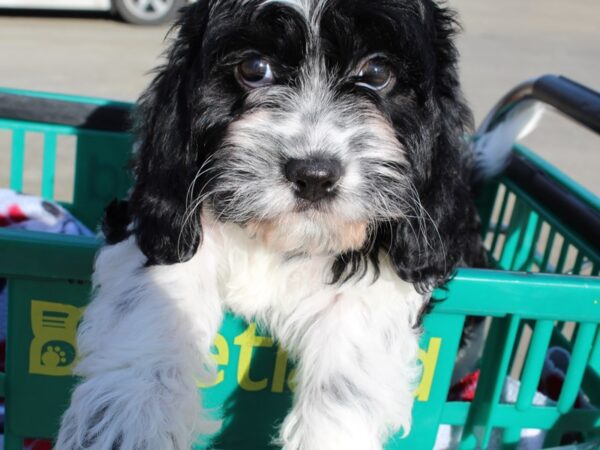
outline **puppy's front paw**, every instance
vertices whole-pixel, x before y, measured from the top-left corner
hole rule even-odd
[[[100,424],[106,424],[106,415],[110,411],[97,411],[88,418],[82,420],[73,409],[75,408],[70,408],[63,417],[61,429],[55,446],[56,450],[120,450],[126,448],[122,446],[123,438],[122,431],[110,423],[107,429],[102,430]]]
[[[135,379],[135,380],[120,379],[121,383],[115,383],[120,378],[115,374],[110,374],[88,380],[77,387],[73,394],[71,404],[64,416],[55,449],[62,450],[189,450],[195,436],[199,401],[191,392],[192,401],[181,402],[181,397],[175,393],[167,391],[154,380]]]
[[[310,406],[302,407],[292,409],[284,421],[282,425],[277,443],[282,446],[282,450],[382,450],[381,439],[375,434],[373,429],[369,429],[368,421],[360,420],[351,413],[338,411],[339,415],[327,413],[330,412],[335,413],[336,411],[324,411]]]

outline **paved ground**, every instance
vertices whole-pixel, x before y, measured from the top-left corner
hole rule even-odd
[[[461,70],[466,95],[479,122],[498,97],[519,81],[544,73],[559,73],[572,77],[600,91],[600,2],[596,0],[580,0],[570,2],[562,0],[451,0],[450,4],[459,11],[465,30],[458,41],[462,56]],[[159,60],[167,27],[140,28],[113,21],[108,17],[100,15],[35,15],[20,13],[0,14],[0,86],[54,91],[131,100],[135,99],[148,81],[148,72]],[[550,114],[537,133],[527,141],[534,149],[600,195],[600,139],[554,115]]]
[[[462,57],[462,78],[467,98],[472,106],[478,123],[498,98],[520,81],[546,73],[562,74],[600,91],[600,2],[596,0],[565,1],[561,0],[498,0],[494,1],[470,0],[449,0],[459,12],[465,30],[458,41]],[[570,122],[553,112],[549,112],[537,131],[524,142],[596,193],[600,195],[600,137]]]

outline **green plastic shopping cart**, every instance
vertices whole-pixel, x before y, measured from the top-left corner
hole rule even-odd
[[[416,394],[413,429],[408,439],[392,439],[386,449],[432,449],[441,426],[462,430],[458,449],[486,448],[492,439],[499,439],[503,448],[516,449],[523,429],[545,429],[545,447],[559,446],[566,436],[589,443],[600,437],[600,264],[600,200],[525,147],[516,145],[506,173],[482,187],[478,200],[485,238],[495,270],[461,269],[445,289],[434,293],[440,300],[426,319],[419,357],[423,365],[423,377]],[[70,373],[76,356],[75,330],[83,308],[88,301],[93,260],[101,241],[96,238],[0,229],[0,276],[8,281],[9,291],[6,372],[0,375],[0,394],[5,397],[4,449],[22,450],[24,438],[54,438],[74,381]],[[11,171],[0,182],[19,192],[32,183],[23,174],[39,172],[38,193],[45,198],[62,200],[62,204],[85,224],[95,230],[104,207],[114,198],[125,197],[131,182],[126,169],[133,142],[127,130],[131,104],[88,98],[0,89],[0,164]],[[230,450],[265,450],[276,426],[288,407],[293,386],[293,368],[287,356],[258,326],[228,317],[214,344],[214,355],[220,371],[214,385],[202,387],[208,407],[222,407],[226,417],[222,431],[212,439],[212,447]],[[600,95],[564,78],[546,76],[519,86],[503,99],[486,120],[479,134],[493,130],[519,102],[535,100],[549,104],[600,134]],[[448,396],[463,326],[468,315],[487,318],[478,385],[472,401],[449,401]],[[557,346],[567,350],[571,357],[563,386],[555,402],[545,406],[533,405],[548,348]],[[515,401],[507,401],[501,394],[507,375],[520,382]],[[57,192],[57,173],[67,165],[71,173],[70,192]],[[586,408],[574,407],[579,395],[586,395]],[[39,152],[40,158],[29,158],[32,151]]]

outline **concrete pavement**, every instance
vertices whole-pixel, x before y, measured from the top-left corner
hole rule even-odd
[[[600,1],[594,0],[563,1],[557,0],[451,0],[450,4],[458,10],[464,30],[458,40],[461,57],[461,74],[465,93],[479,123],[495,102],[513,86],[524,80],[548,73],[565,75],[600,92]],[[600,194],[600,137],[572,123],[550,110],[533,134],[525,140],[526,144],[597,194]]]

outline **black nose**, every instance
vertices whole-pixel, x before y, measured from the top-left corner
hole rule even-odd
[[[284,169],[285,175],[288,180],[293,183],[297,196],[310,201],[317,201],[328,195],[333,193],[337,182],[341,176],[342,170],[340,162],[334,159],[316,158],[310,159],[292,159],[287,162]]]

